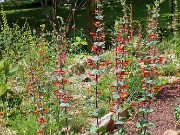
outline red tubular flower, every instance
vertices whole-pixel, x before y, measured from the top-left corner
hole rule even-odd
[[[63,100],[66,104],[67,101],[67,98],[63,98]]]
[[[143,73],[144,75],[148,75],[149,73],[150,72],[145,70]]]
[[[117,86],[111,85],[113,84],[108,84],[108,87],[111,88],[115,88]]]
[[[151,104],[155,101],[152,99],[150,99],[149,102]]]
[[[34,113],[35,114],[39,114],[40,111],[39,110],[35,110]]]
[[[45,120],[43,117],[38,117],[38,122],[41,124],[43,124]]]
[[[140,102],[139,104],[142,108],[145,104],[145,102]]]
[[[144,59],[141,59],[137,62],[141,63],[144,62]]]
[[[63,70],[54,70],[54,73],[57,74],[64,74],[66,72]]]
[[[110,61],[105,64],[110,65],[114,63],[112,62],[110,62]]]
[[[66,98],[70,99],[73,99],[73,96],[69,96]]]
[[[158,91],[161,91],[162,88],[160,87],[154,88]]]
[[[90,36],[91,35],[95,36],[97,34],[94,32],[90,32]]]
[[[54,84],[57,85],[61,84],[60,81],[54,81]]]
[[[147,87],[146,84],[142,84],[141,87],[142,89],[143,87],[143,89]]]
[[[120,100],[124,100],[124,96],[120,96]]]
[[[92,23],[95,25],[99,25],[101,23],[98,21]]]
[[[98,73],[97,76],[98,78],[102,76]]]
[[[4,115],[3,114],[3,112],[0,112],[0,116]]]
[[[57,92],[56,95],[56,97],[59,97],[63,95]]]
[[[109,112],[111,112],[115,114],[117,112],[114,110],[110,109]]]
[[[124,95],[128,93],[125,91],[121,91],[121,95],[122,94]]]
[[[89,73],[87,74],[91,77],[95,75],[94,74]]]
[[[163,61],[164,57],[161,55],[159,55],[158,59],[161,63]]]
[[[89,88],[88,89],[88,92],[92,92],[94,91]]]
[[[157,71],[156,70],[156,68],[154,67],[150,70],[153,72]]]
[[[149,89],[152,94],[154,91],[154,90],[151,86],[150,89]]]
[[[92,51],[96,51],[98,47],[96,47],[98,46],[94,44],[92,47]]]
[[[40,134],[44,133],[44,130],[42,129],[38,131],[38,134]]]
[[[38,43],[37,46],[40,47],[43,45],[40,43]]]
[[[69,79],[65,78],[63,80],[64,83],[68,82],[68,80]]]
[[[128,88],[128,84],[125,84],[121,85],[121,88],[123,89]]]

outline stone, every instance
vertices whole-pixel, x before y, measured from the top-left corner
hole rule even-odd
[[[177,131],[169,129],[170,130],[166,130],[163,135],[180,135],[180,130],[177,130]]]

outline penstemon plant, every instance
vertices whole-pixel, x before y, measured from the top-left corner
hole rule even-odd
[[[145,50],[147,53],[145,57],[139,60],[141,72],[141,75],[143,78],[141,87],[142,91],[142,98],[138,98],[139,104],[140,109],[139,107],[138,113],[140,117],[137,123],[136,122],[136,127],[139,129],[137,133],[139,135],[149,135],[149,127],[154,126],[154,123],[150,122],[148,116],[148,114],[154,111],[154,109],[152,108],[150,108],[150,106],[155,98],[154,95],[161,89],[158,87],[156,87],[157,83],[157,76],[160,74],[157,72],[158,68],[158,63],[163,61],[163,57],[157,53],[157,46],[159,36],[158,38],[157,30],[159,6],[160,2],[156,0],[152,9],[149,6],[148,13],[149,13],[148,20],[149,22],[147,28],[147,33]]]
[[[68,99],[74,98],[69,94],[69,93],[65,86],[65,85],[68,81],[68,80],[65,75],[65,70],[64,68],[65,64],[65,60],[67,56],[68,38],[65,37],[65,27],[62,27],[61,30],[61,35],[57,35],[55,41],[56,41],[56,45],[55,47],[57,51],[57,57],[55,57],[56,64],[56,68],[54,71],[54,78],[55,76],[54,84],[56,85],[55,89],[55,93],[56,99],[58,105],[56,112],[57,110],[57,115],[56,122],[57,122],[59,126],[58,127],[57,133],[60,133],[65,132],[67,135],[72,134],[69,122],[70,116],[68,113],[68,109],[70,105],[69,106]],[[59,127],[63,121],[65,121],[63,125],[62,126],[66,128]]]
[[[128,17],[127,9],[125,3],[127,1],[121,1],[122,7],[123,5],[123,10],[124,14],[123,18],[120,18],[120,20],[115,22],[115,29],[113,43],[114,48],[111,51],[115,53],[115,62],[112,63],[115,65],[115,81],[108,85],[113,96],[113,103],[109,106],[111,106],[110,111],[111,112],[114,114],[113,119],[115,123],[116,126],[117,124],[117,132],[116,130],[115,134],[125,134],[125,128],[121,128],[124,123],[126,118],[119,115],[124,111],[125,106],[124,104],[124,100],[125,98],[128,94],[126,90],[128,87],[128,83],[125,81],[128,76],[129,76],[128,69],[126,68],[130,61],[130,59],[128,53],[129,46],[128,46],[132,40],[133,27],[132,24],[132,12]]]
[[[90,78],[91,76],[92,81],[91,85],[94,90],[88,88],[88,92],[92,93],[93,104],[95,105],[95,110],[90,112],[89,111],[89,115],[94,117],[96,118],[96,122],[92,124],[91,123],[90,131],[92,134],[96,132],[98,133],[98,135],[100,134],[99,126],[99,118],[101,118],[105,113],[105,109],[99,106],[99,102],[102,100],[99,97],[99,96],[102,92],[102,90],[99,90],[100,86],[99,82],[99,78],[102,76],[101,67],[105,66],[105,64],[106,60],[102,60],[102,55],[101,57],[104,47],[105,49],[105,36],[103,19],[102,10],[102,5],[101,1],[97,0],[96,2],[97,6],[97,8],[95,11],[96,17],[95,15],[96,21],[92,23],[96,26],[96,32],[91,32],[89,33],[93,36],[94,42],[91,52],[95,54],[93,57],[89,58],[88,59],[88,65],[93,67],[91,68],[93,68],[89,74]]]

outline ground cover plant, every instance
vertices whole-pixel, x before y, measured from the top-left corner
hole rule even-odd
[[[88,37],[83,31],[77,29],[78,21],[74,22],[71,28],[72,34],[66,35],[66,26],[62,18],[57,16],[60,20],[58,23],[59,27],[58,31],[46,31],[46,25],[42,24],[38,30],[32,29],[27,22],[22,26],[15,24],[9,26],[6,14],[2,5],[1,14],[2,18],[0,36],[0,76],[0,131],[2,127],[2,134],[7,134],[6,128],[10,129],[10,134],[34,135],[39,134],[45,135],[96,134],[113,134],[117,135],[134,134],[142,135],[157,134],[152,132],[152,128],[157,128],[152,121],[154,112],[158,111],[157,107],[153,105],[162,93],[164,81],[159,75],[179,75],[179,37],[178,5],[176,0],[174,1],[175,9],[172,21],[169,25],[172,31],[170,36],[165,38],[159,30],[158,24],[162,1],[155,0],[151,5],[147,5],[147,18],[143,18],[145,22],[134,20],[133,15],[133,4],[125,0],[121,0],[118,4],[122,6],[119,16],[110,27],[106,26],[106,14],[104,10],[105,3],[99,0],[95,1],[94,18]],[[173,108],[174,121],[179,122],[179,102],[174,101]],[[126,125],[132,120],[136,130],[133,131]],[[180,96],[177,89],[177,94],[175,98]],[[89,47],[91,52],[87,53],[87,51]],[[166,130],[162,129],[161,134]],[[176,124],[177,131],[179,125]]]

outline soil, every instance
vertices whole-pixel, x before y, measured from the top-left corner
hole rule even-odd
[[[174,110],[174,105],[176,104],[180,104],[180,79],[179,79],[174,82],[166,84],[162,89],[157,96],[155,101],[154,102],[150,107],[155,109],[155,111],[149,114],[149,121],[153,122],[155,125],[155,127],[151,127],[150,130],[150,134],[153,135],[163,135],[164,132],[169,129],[175,129],[176,121],[174,118],[173,112]],[[128,121],[125,125],[126,128],[128,133],[126,134],[129,135],[136,135],[136,129],[135,125],[136,121],[135,120],[133,121]]]

